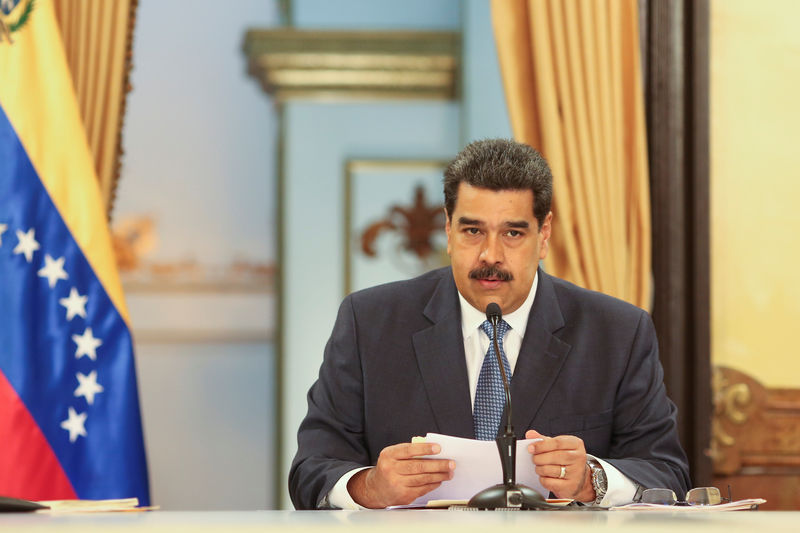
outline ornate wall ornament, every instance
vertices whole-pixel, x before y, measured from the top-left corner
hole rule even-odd
[[[202,261],[190,256],[179,259],[158,259],[157,252],[161,238],[157,220],[151,214],[134,214],[120,218],[112,228],[112,240],[117,264],[126,294],[217,294],[221,293],[274,294],[276,268],[273,263],[241,256],[232,257],[229,261],[217,263]]]
[[[736,443],[735,437],[726,429],[724,420],[740,426],[748,420],[747,408],[752,404],[752,396],[750,388],[746,383],[738,382],[734,383],[727,377],[723,369],[719,367],[714,367],[712,377],[712,388],[714,407],[714,415],[712,419],[712,436],[710,453],[716,469],[725,462],[726,457],[724,448],[731,447]]]
[[[425,189],[421,186],[417,186],[415,190],[413,204],[409,206],[394,205],[389,208],[387,216],[383,219],[373,223],[364,230],[361,236],[361,247],[364,254],[370,257],[375,257],[376,253],[374,246],[376,240],[384,231],[399,232],[402,236],[401,247],[406,250],[413,253],[421,260],[426,260],[434,250],[432,239],[433,235],[444,227],[445,218],[442,204],[428,206],[425,196]]]
[[[800,402],[800,388],[768,388],[751,376],[736,369],[721,366],[713,368],[712,389],[714,403],[711,455],[713,460],[713,485],[720,487],[732,485],[739,498],[763,497],[769,501],[768,509],[795,509],[800,507]]]

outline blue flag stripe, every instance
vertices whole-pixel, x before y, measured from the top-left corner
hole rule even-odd
[[[147,475],[130,332],[64,222],[37,174],[0,104],[0,224],[7,226],[0,238],[0,314],[0,368],[31,413],[51,446],[80,498],[138,497],[143,505],[149,503]],[[67,309],[59,300],[68,298],[72,288],[87,299],[84,317],[76,315],[67,320]],[[38,245],[29,263],[24,252],[14,253],[19,244],[17,231],[25,233],[31,230]],[[42,269],[47,266],[46,255],[54,261],[63,258],[63,269],[68,278],[49,281]],[[75,396],[79,384],[78,374],[89,376],[93,373],[102,391]],[[99,340],[93,359],[88,352],[82,355],[74,336]],[[72,424],[72,431],[62,425],[72,419],[70,408],[76,415],[85,416],[84,435],[75,432],[81,424]]]

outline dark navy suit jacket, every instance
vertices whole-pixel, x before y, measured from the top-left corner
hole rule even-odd
[[[308,412],[298,431],[298,450],[289,472],[289,490],[297,509],[315,509],[342,475],[355,468],[374,465],[382,448],[431,432],[474,438],[472,413],[461,327],[460,306],[452,271],[448,266],[411,280],[386,284],[354,293],[342,301],[318,377],[308,394]],[[608,461],[642,487],[667,487],[682,495],[689,486],[687,459],[677,439],[676,408],[666,395],[653,323],[646,312],[620,300],[575,286],[538,270],[539,283],[511,384],[514,427],[519,438],[530,428],[548,436],[572,434],[583,439],[587,452]]]

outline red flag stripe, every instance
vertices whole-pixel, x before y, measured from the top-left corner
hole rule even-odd
[[[0,371],[0,435],[5,436],[0,446],[0,495],[35,500],[72,499],[76,498],[76,494],[61,466],[38,426],[4,375]]]

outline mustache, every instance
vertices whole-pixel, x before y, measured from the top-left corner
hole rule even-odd
[[[512,274],[509,272],[501,269],[493,265],[491,266],[485,266],[474,269],[469,272],[469,278],[479,280],[492,278],[501,281],[510,281],[514,279]]]

